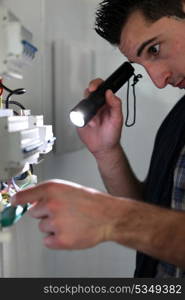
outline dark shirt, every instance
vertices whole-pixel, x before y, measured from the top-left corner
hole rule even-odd
[[[156,205],[168,208],[173,208],[174,202],[183,202],[184,198],[184,188],[181,195],[181,200],[178,200],[180,188],[177,191],[177,182],[174,182],[175,171],[182,172],[185,168],[185,162],[183,152],[182,152],[185,145],[185,96],[183,96],[166,117],[159,129],[156,137],[149,170],[146,181],[144,197],[144,201]],[[164,262],[160,261],[141,252],[137,252],[136,264],[135,277],[158,277],[161,271],[161,278],[165,274],[172,276],[176,276],[177,267]],[[181,178],[181,186],[185,184],[185,176],[181,177],[179,172],[178,178]],[[182,206],[178,208],[182,210],[183,204]],[[176,198],[173,199],[174,194]]]

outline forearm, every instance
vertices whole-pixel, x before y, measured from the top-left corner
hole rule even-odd
[[[119,144],[113,151],[105,153],[99,154],[96,158],[99,170],[105,186],[109,193],[115,196],[121,196],[139,199],[142,199],[142,192],[143,184],[138,180],[134,174],[124,153],[122,148]]]
[[[112,232],[112,239],[117,242],[128,247],[136,249],[149,255],[185,269],[185,228],[184,223],[185,217],[185,213],[158,207],[138,201],[126,199],[118,199],[116,207],[116,213],[118,213]]]

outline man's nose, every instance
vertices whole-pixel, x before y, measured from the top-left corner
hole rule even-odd
[[[165,87],[168,83],[169,85],[170,79],[172,76],[172,74],[167,67],[159,63],[160,64],[153,64],[146,66],[147,73],[148,73],[151,79],[156,86],[161,89]]]

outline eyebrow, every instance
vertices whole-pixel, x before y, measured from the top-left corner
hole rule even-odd
[[[140,47],[139,47],[137,51],[137,55],[138,57],[141,56],[142,53],[145,47],[157,39],[158,37],[157,36],[155,37],[150,39],[142,43]]]

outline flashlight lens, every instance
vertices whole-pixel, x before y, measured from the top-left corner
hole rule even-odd
[[[82,112],[76,111],[72,111],[70,114],[70,118],[73,124],[77,126],[78,127],[83,127],[85,125],[84,116]]]

